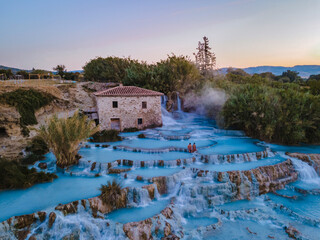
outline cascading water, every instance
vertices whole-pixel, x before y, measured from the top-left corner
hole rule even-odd
[[[295,158],[290,158],[295,167],[288,171],[275,165],[284,164],[289,157],[282,152],[274,152],[273,145],[257,144],[257,140],[246,137],[236,131],[217,130],[213,122],[196,114],[181,112],[181,98],[177,95],[177,111],[171,113],[166,110],[167,97],[163,96],[161,101],[162,109],[163,127],[132,133],[122,133],[123,141],[108,143],[109,147],[103,147],[90,144],[79,151],[81,158],[78,166],[70,168],[51,183],[39,184],[28,189],[0,192],[0,220],[3,221],[14,215],[28,214],[44,210],[48,216],[44,222],[38,220],[26,230],[30,232],[28,237],[62,239],[66,237],[85,239],[126,239],[132,233],[137,234],[141,231],[148,230],[152,236],[142,235],[149,239],[162,239],[170,227],[171,233],[183,239],[228,239],[232,238],[253,239],[286,239],[287,235],[284,228],[292,224],[299,230],[305,239],[316,239],[320,234],[320,228],[316,218],[320,214],[311,209],[319,207],[317,191],[320,187],[319,177],[313,167],[302,161]],[[100,195],[99,186],[113,180],[121,182],[124,188],[128,187],[125,200],[127,207],[105,214],[100,213],[93,217],[94,210],[88,200]],[[287,185],[296,195],[297,183],[302,182],[306,184],[297,186],[303,190],[311,185],[316,191],[300,194],[297,199],[289,199],[269,193],[260,197],[259,204],[253,204],[254,200],[238,200],[256,198],[261,192],[266,193],[280,181],[282,186],[294,169],[299,172],[299,181]],[[13,218],[8,222],[0,225],[0,239],[14,239],[17,232],[13,225],[17,221]],[[60,203],[64,204],[86,198],[86,207],[79,201],[76,213],[65,214],[54,208]],[[53,154],[48,154],[45,161],[49,167],[49,171],[56,172]],[[189,142],[197,144],[197,153],[185,152]],[[169,205],[173,215],[167,218],[161,212]],[[319,151],[320,147],[302,146],[305,152]],[[56,221],[49,227],[49,215],[53,211],[56,215]],[[130,233],[124,231],[124,224],[135,222],[129,229]],[[146,139],[137,138],[140,133],[146,134]],[[297,152],[300,147],[294,147]],[[112,169],[114,174],[108,174]]]
[[[309,165],[309,164],[298,159],[290,157],[292,158],[290,158],[294,165],[296,170],[299,172],[299,179],[303,182],[317,186],[319,186],[320,188],[320,178],[313,167]],[[282,154],[282,156],[286,156],[287,157],[286,155]]]
[[[172,113],[168,112],[166,108],[167,98],[167,96],[163,95],[161,98],[161,105],[162,117],[162,121],[164,126],[173,126],[178,124],[173,118]]]
[[[181,100],[179,94],[179,92],[177,92],[177,111],[180,112],[181,112]]]

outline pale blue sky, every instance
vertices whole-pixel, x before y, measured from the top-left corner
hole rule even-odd
[[[300,64],[320,64],[320,0],[163,0],[159,1],[151,0],[53,0],[0,0],[0,65],[4,65],[26,69],[37,68],[49,69],[58,64],[65,64],[68,70],[81,69],[86,62],[97,56],[130,56],[136,59],[145,60],[151,63],[166,58],[167,54],[173,53],[191,56],[197,46],[197,42],[205,35],[209,38],[212,48],[216,54],[218,67],[224,67],[229,66],[240,67],[263,65],[279,65],[290,66]]]

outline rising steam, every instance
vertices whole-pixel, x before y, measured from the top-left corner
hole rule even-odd
[[[187,109],[193,110],[199,114],[204,115],[208,115],[214,117],[218,114],[227,99],[227,95],[226,94],[223,90],[211,88],[212,87],[205,86],[200,93],[194,94],[196,93],[191,93],[185,96],[184,101],[184,107]]]

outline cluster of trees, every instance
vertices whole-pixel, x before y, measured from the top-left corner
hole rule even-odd
[[[252,137],[271,142],[286,144],[313,143],[320,143],[320,95],[307,85],[309,81],[318,81],[316,80],[310,80],[302,82],[298,81],[286,82],[278,81],[267,73],[250,75],[240,70],[231,70],[224,76],[217,76],[207,80],[213,88],[219,88],[225,90],[229,96],[220,113],[220,124],[226,128],[245,130],[246,134]]]
[[[10,69],[0,69],[0,80],[4,80],[9,79],[13,76],[12,70]]]
[[[105,82],[121,82],[125,85],[133,85],[167,93],[175,91],[178,91],[182,94],[197,89],[203,83],[202,79],[212,74],[216,64],[216,58],[209,45],[209,41],[207,37],[203,37],[203,42],[199,42],[197,50],[195,54],[196,62],[193,62],[189,57],[181,55],[179,56],[173,54],[168,55],[167,59],[158,62],[154,64],[150,64],[129,58],[109,57],[105,58],[99,57],[92,60],[83,67],[85,79],[90,81]]]
[[[133,85],[166,93],[178,90],[182,92],[195,88],[198,83],[201,76],[199,71],[195,64],[186,56],[177,56],[173,54],[166,57],[168,58],[154,64],[149,64],[128,58],[109,57],[105,58],[100,57],[92,60],[84,66],[84,77],[88,80],[102,82],[121,82],[125,85]]]
[[[78,72],[68,72],[65,66],[66,65],[58,65],[52,69],[55,71],[56,71],[56,75],[59,75],[62,79],[69,80],[80,80],[80,75],[82,75]]]
[[[320,95],[320,74],[316,75],[311,75],[307,81],[306,83],[309,87],[312,94],[316,95]]]

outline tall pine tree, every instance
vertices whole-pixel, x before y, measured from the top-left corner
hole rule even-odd
[[[195,59],[196,59],[196,63],[198,67],[202,74],[207,74],[209,71],[214,69],[216,65],[216,57],[214,53],[215,52],[212,52],[210,47],[209,44],[209,40],[205,35],[203,38],[203,42],[199,41],[198,44],[198,48],[195,48],[199,51],[196,53],[194,53]]]

